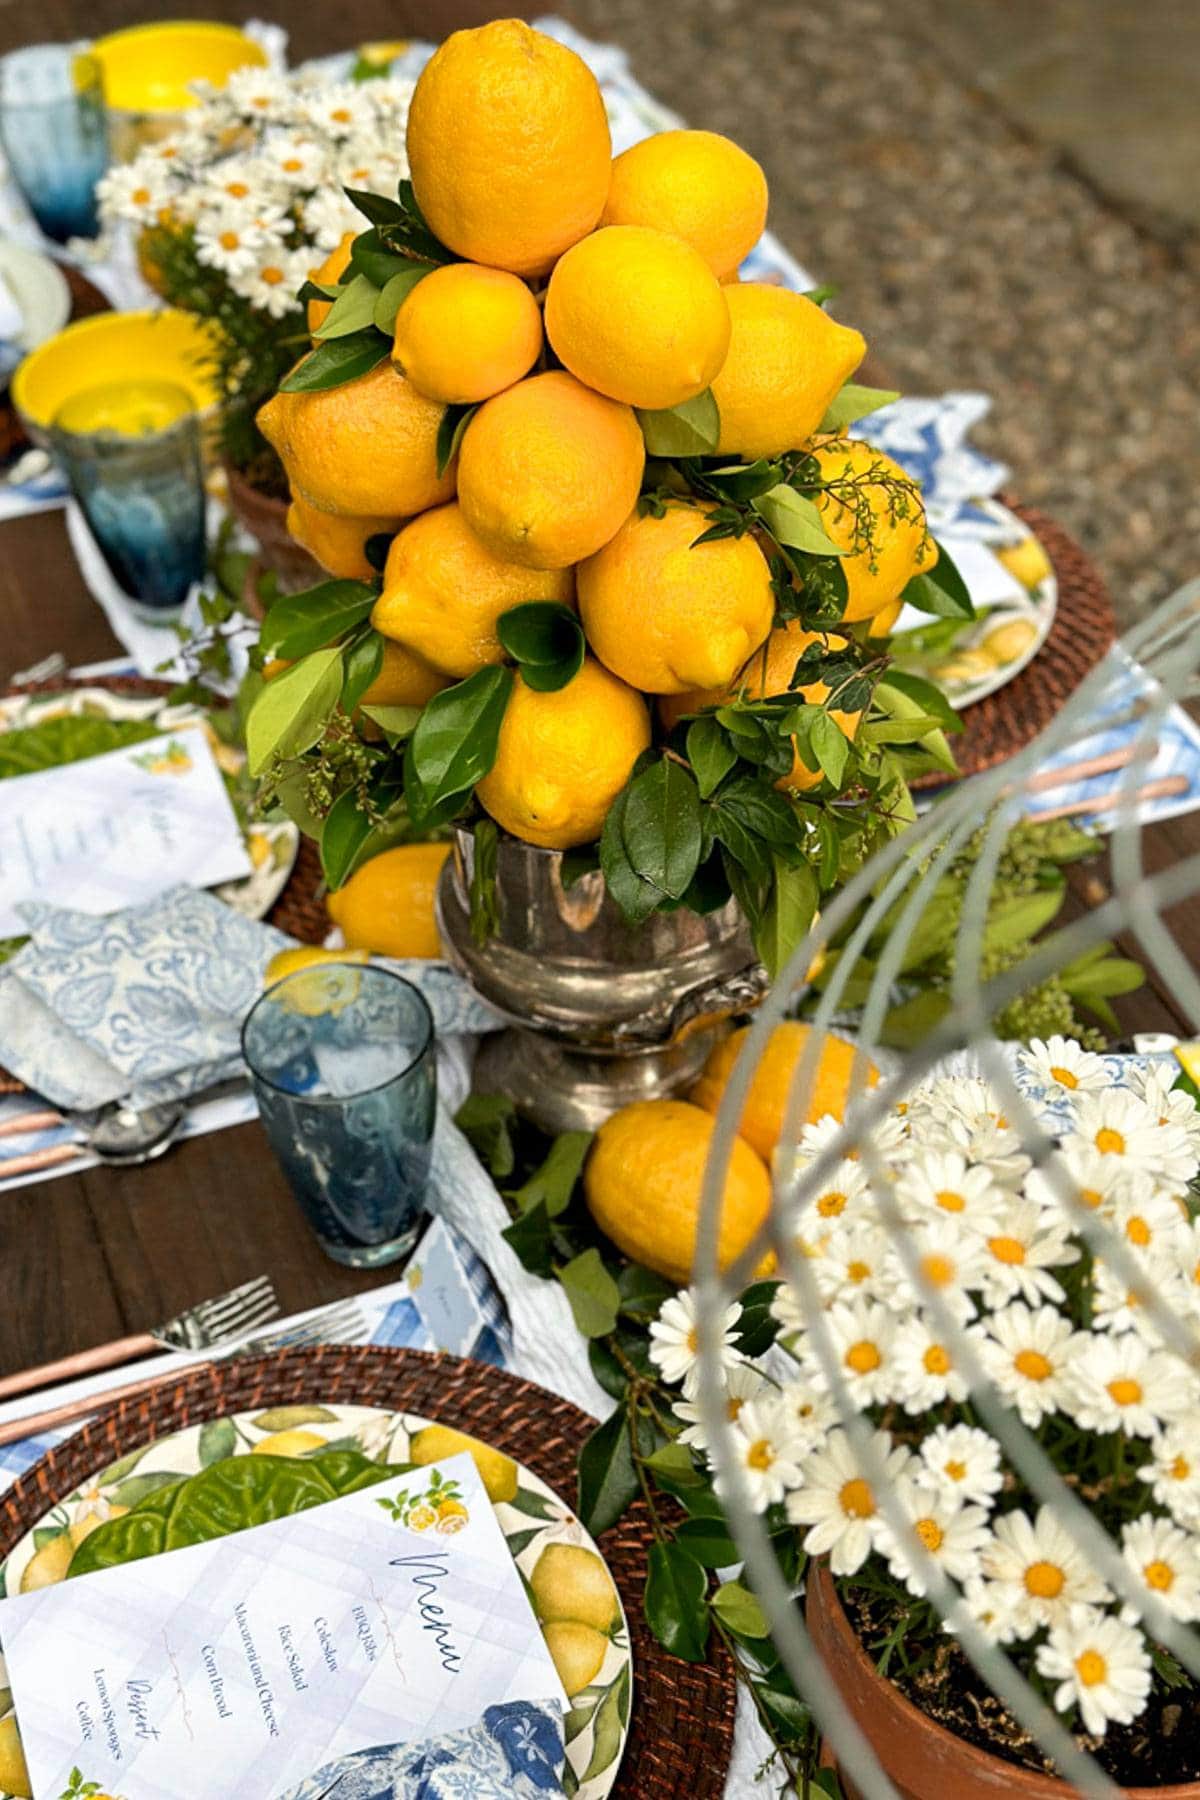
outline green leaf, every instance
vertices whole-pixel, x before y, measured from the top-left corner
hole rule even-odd
[[[982,949],[984,954],[1001,950],[1011,950],[1026,944],[1057,916],[1066,898],[1065,885],[1052,888],[1045,888],[1028,895],[1002,895],[991,902],[984,927]]]
[[[570,1131],[556,1137],[543,1163],[510,1197],[522,1212],[539,1203],[544,1204],[550,1217],[557,1217],[565,1210],[572,1197],[594,1134],[584,1131]]]
[[[335,646],[313,652],[272,679],[258,694],[247,719],[248,770],[252,776],[261,775],[274,757],[285,759],[298,756],[318,742],[340,699],[343,682],[342,652]]]
[[[369,372],[389,355],[390,341],[372,325],[365,329],[320,345],[307,355],[279,384],[279,392],[296,393],[324,391],[346,384]]]
[[[423,710],[420,706],[380,705],[361,705],[361,713],[380,727],[389,741],[393,744],[410,736],[415,729]]]
[[[888,1048],[906,1050],[915,1048],[943,1022],[950,1010],[951,1002],[948,992],[931,988],[923,990],[889,1011],[881,1028],[880,1041]]]
[[[503,648],[521,667],[522,677],[528,687],[539,692],[557,691],[569,684],[582,667],[586,645],[582,626],[576,613],[569,607],[558,603],[534,601],[520,604],[501,614],[497,622],[497,634]]]
[[[687,1519],[675,1530],[676,1541],[705,1569],[727,1568],[742,1562],[742,1555],[722,1522],[710,1519]]]
[[[662,757],[637,776],[628,787],[622,827],[623,843],[635,873],[668,897],[678,899],[685,892],[699,865],[702,841],[700,802],[696,784],[690,772],[672,758]]]
[[[1090,964],[1074,973],[1064,971],[1059,975],[1062,985],[1070,995],[1086,1004],[1096,997],[1112,997],[1135,991],[1143,985],[1146,979],[1145,971],[1135,960],[1118,957],[1111,957]]]
[[[677,1285],[658,1274],[635,1263],[627,1263],[621,1270],[618,1280],[622,1314],[646,1323],[656,1318],[663,1304],[677,1293]]]
[[[559,1269],[559,1279],[567,1295],[577,1328],[586,1338],[603,1337],[616,1327],[620,1301],[616,1280],[605,1266],[597,1249],[592,1246]]]
[[[341,698],[342,709],[349,716],[379,674],[383,664],[384,640],[380,634],[370,630],[346,649],[344,660],[344,683]]]
[[[320,837],[320,852],[324,877],[329,888],[335,891],[343,885],[363,860],[366,848],[379,826],[379,820],[371,814],[385,810],[398,793],[394,783],[389,780],[372,785],[372,808],[365,807],[356,787],[347,788],[337,797],[326,816]]]
[[[631,1667],[627,1660],[597,1706],[592,1716],[593,1734],[592,1752],[582,1778],[584,1782],[591,1781],[615,1762],[621,1749],[624,1729],[628,1719],[631,1679]]]
[[[512,1135],[516,1120],[516,1111],[513,1101],[501,1094],[473,1094],[465,1100],[455,1116],[455,1123],[467,1138],[491,1175],[498,1181],[503,1181],[513,1174],[516,1165],[516,1154]]]
[[[931,570],[914,575],[901,593],[902,600],[923,612],[941,617],[971,620],[976,616],[969,592],[961,575],[944,545],[938,543],[938,561]]]
[[[790,865],[782,862],[776,854],[772,859],[774,879],[767,907],[754,933],[755,950],[773,980],[779,976],[806,935],[816,914],[819,902],[819,886],[815,872],[807,862]]]
[[[590,1434],[581,1449],[578,1461],[578,1483],[577,1514],[585,1529],[595,1537],[614,1525],[638,1495],[639,1483],[630,1442],[627,1416],[624,1408],[619,1408]]]
[[[707,1484],[707,1478],[697,1470],[692,1453],[686,1445],[675,1440],[660,1446],[643,1459],[646,1465],[654,1474],[656,1481],[670,1491],[693,1489]]]
[[[847,381],[835,397],[817,429],[821,432],[837,432],[901,398],[899,391],[876,389]]]
[[[673,408],[660,410],[637,409],[637,416],[649,455],[670,458],[704,456],[715,451],[720,434],[720,418],[717,403],[710,388]]]
[[[605,1340],[593,1339],[588,1342],[588,1359],[591,1370],[596,1380],[609,1397],[619,1402],[624,1400],[628,1391],[630,1378]]]
[[[478,409],[478,405],[448,405],[443,413],[439,426],[436,440],[437,472],[439,477],[443,475],[457,454],[468,426]]]
[[[384,241],[377,229],[372,228],[360,234],[354,241],[351,250],[350,273],[364,275],[381,291],[393,277],[414,267],[423,267],[410,257],[403,255]]]
[[[431,264],[411,263],[392,275],[378,293],[373,310],[373,322],[377,329],[389,334],[394,333],[396,315],[404,301],[420,281],[433,270]]]
[[[663,898],[661,891],[642,878],[633,867],[624,843],[623,830],[629,791],[627,786],[617,797],[606,815],[600,839],[600,863],[608,891],[628,922],[634,924],[643,922],[656,908]]]
[[[736,763],[737,755],[716,718],[711,715],[705,715],[695,720],[688,728],[686,740],[687,757],[695,773],[700,797],[707,800]]]
[[[821,771],[835,789],[839,789],[843,781],[850,755],[850,746],[844,733],[828,712],[819,707],[814,709],[809,728],[809,743],[818,762]]]
[[[399,202],[382,195],[372,192],[345,187],[342,191],[354,207],[375,227],[405,224],[407,216],[405,209]]]
[[[490,665],[440,693],[427,703],[409,743],[409,760],[406,766],[406,792],[414,819],[426,818],[440,803],[467,793],[491,770],[497,751],[499,734],[513,681],[512,669]]]
[[[377,598],[374,589],[365,583],[353,580],[329,580],[302,592],[279,599],[270,609],[262,627],[260,645],[264,653],[289,661],[294,661],[334,642],[359,625],[369,616]]]
[[[963,720],[941,689],[934,683],[917,675],[891,667],[874,689],[874,697],[881,710],[888,710],[891,695],[900,694],[920,711],[936,717],[943,730],[951,734],[961,733],[964,728]]]
[[[770,1627],[762,1607],[755,1595],[739,1581],[730,1581],[718,1588],[710,1603],[726,1627],[739,1637],[755,1640],[770,1637]]]
[[[738,503],[746,503],[766,492],[778,483],[782,470],[779,462],[763,458],[749,464],[738,464],[714,470],[704,470],[703,485],[714,490],[723,497]]]
[[[503,1230],[502,1235],[527,1271],[541,1279],[550,1279],[554,1273],[554,1249],[552,1224],[544,1203],[538,1203]]]
[[[781,1284],[773,1280],[765,1280],[751,1285],[740,1296],[742,1314],[736,1329],[735,1340],[737,1347],[743,1355],[754,1361],[765,1354],[777,1339],[779,1327],[771,1312],[772,1305]]]
[[[351,282],[339,291],[339,295],[313,335],[320,342],[339,339],[372,326],[380,290],[364,274],[356,274]]]
[[[874,705],[888,717],[884,721],[870,720],[862,726],[859,734],[865,742],[896,743],[919,741],[924,753],[948,773],[957,774],[957,764],[943,730],[944,714],[949,706],[931,685],[903,675],[893,680],[893,671],[889,671],[887,679],[879,683],[874,692]],[[921,688],[935,696],[929,712],[923,711],[926,697]],[[915,681],[916,691],[911,691],[909,684]]]
[[[782,483],[753,501],[753,507],[778,543],[814,555],[839,557],[847,554],[826,533],[816,502]]]
[[[231,1418],[221,1418],[207,1421],[201,1428],[198,1441],[198,1455],[202,1468],[232,1456],[237,1446],[237,1430]]]
[[[687,1661],[704,1661],[709,1633],[709,1618],[706,1600],[707,1578],[704,1571],[686,1551],[672,1543],[654,1543],[649,1547],[644,1606],[647,1623],[657,1639],[669,1652]]]

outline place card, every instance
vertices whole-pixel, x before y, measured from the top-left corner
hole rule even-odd
[[[98,915],[142,902],[179,883],[201,888],[244,877],[253,871],[243,837],[204,731],[190,727],[78,762],[8,778],[0,783],[0,937],[20,935],[24,928],[18,904],[38,899]]]
[[[286,1518],[12,1598],[0,1605],[0,1636],[35,1800],[58,1800],[90,1790],[131,1800],[270,1800],[332,1761],[354,1752],[467,1728],[492,1704],[566,1698],[510,1552],[470,1455],[462,1454]]]

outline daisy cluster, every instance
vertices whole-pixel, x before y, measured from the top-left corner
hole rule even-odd
[[[198,102],[179,133],[146,148],[131,162],[107,173],[99,187],[101,217],[108,226],[123,223],[142,231],[164,227],[192,232],[198,262],[222,274],[235,294],[275,320],[295,309],[297,289],[348,231],[360,231],[364,221],[344,195],[346,187],[392,195],[408,171],[403,142],[412,82],[382,78],[361,83],[333,82],[314,76],[246,68],[235,72],[221,91],[197,83]]]
[[[1200,1163],[1200,1113],[1164,1064],[1129,1071],[1056,1036],[1023,1052],[1017,1083],[1053,1123],[1054,1149],[1037,1167],[987,1082],[969,1076],[934,1080],[872,1130],[869,1150],[829,1162],[841,1129],[829,1118],[806,1128],[798,1152],[808,1191],[789,1224],[811,1283],[780,1286],[771,1305],[781,1331],[775,1351],[755,1364],[738,1353],[739,1306],[722,1319],[722,1364],[728,1422],[725,1457],[736,1456],[741,1494],[799,1528],[806,1553],[827,1556],[834,1576],[851,1579],[868,1564],[904,1607],[924,1599],[935,1564],[960,1610],[1096,1735],[1143,1712],[1153,1686],[1152,1637],[1131,1594],[1146,1592],[1176,1621],[1200,1622],[1200,1364],[1162,1334],[1152,1291],[1200,1346],[1200,1227],[1194,1183]],[[1051,1506],[1039,1503],[1006,1454],[1011,1429],[986,1430],[979,1399],[985,1389],[1034,1436],[1056,1470],[1114,1541],[1132,1577],[1130,1593],[1116,1594]],[[688,1292],[667,1302],[651,1329],[651,1355],[665,1382],[683,1387],[675,1409],[687,1445],[708,1449],[699,1409],[695,1298]],[[872,1478],[845,1428],[846,1407],[873,1432]]]

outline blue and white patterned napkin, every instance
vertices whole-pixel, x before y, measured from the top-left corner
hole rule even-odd
[[[562,1707],[555,1699],[542,1702],[515,1701],[486,1708],[479,1723],[467,1730],[427,1739],[417,1744],[383,1746],[343,1757],[279,1796],[278,1800],[397,1800],[539,1800],[563,1793],[562,1776],[565,1758]]]

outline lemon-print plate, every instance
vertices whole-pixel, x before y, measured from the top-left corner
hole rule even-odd
[[[632,1660],[627,1623],[613,1581],[591,1537],[549,1486],[528,1469],[492,1451],[479,1460],[501,1526],[568,1692],[566,1793],[582,1800],[605,1800],[615,1782],[627,1735],[632,1696]],[[74,1550],[99,1523],[120,1515],[151,1494],[230,1457],[257,1453],[305,1458],[333,1449],[355,1450],[384,1465],[441,1460],[463,1446],[431,1436],[417,1444],[418,1434],[435,1429],[435,1422],[420,1415],[338,1404],[280,1406],[216,1419],[168,1435],[117,1461],[59,1503],[18,1542],[0,1569],[0,1596],[63,1578]],[[0,1657],[0,1723],[12,1710],[3,1663]],[[428,1529],[454,1528],[430,1508]],[[15,1800],[2,1787],[0,1800]]]

